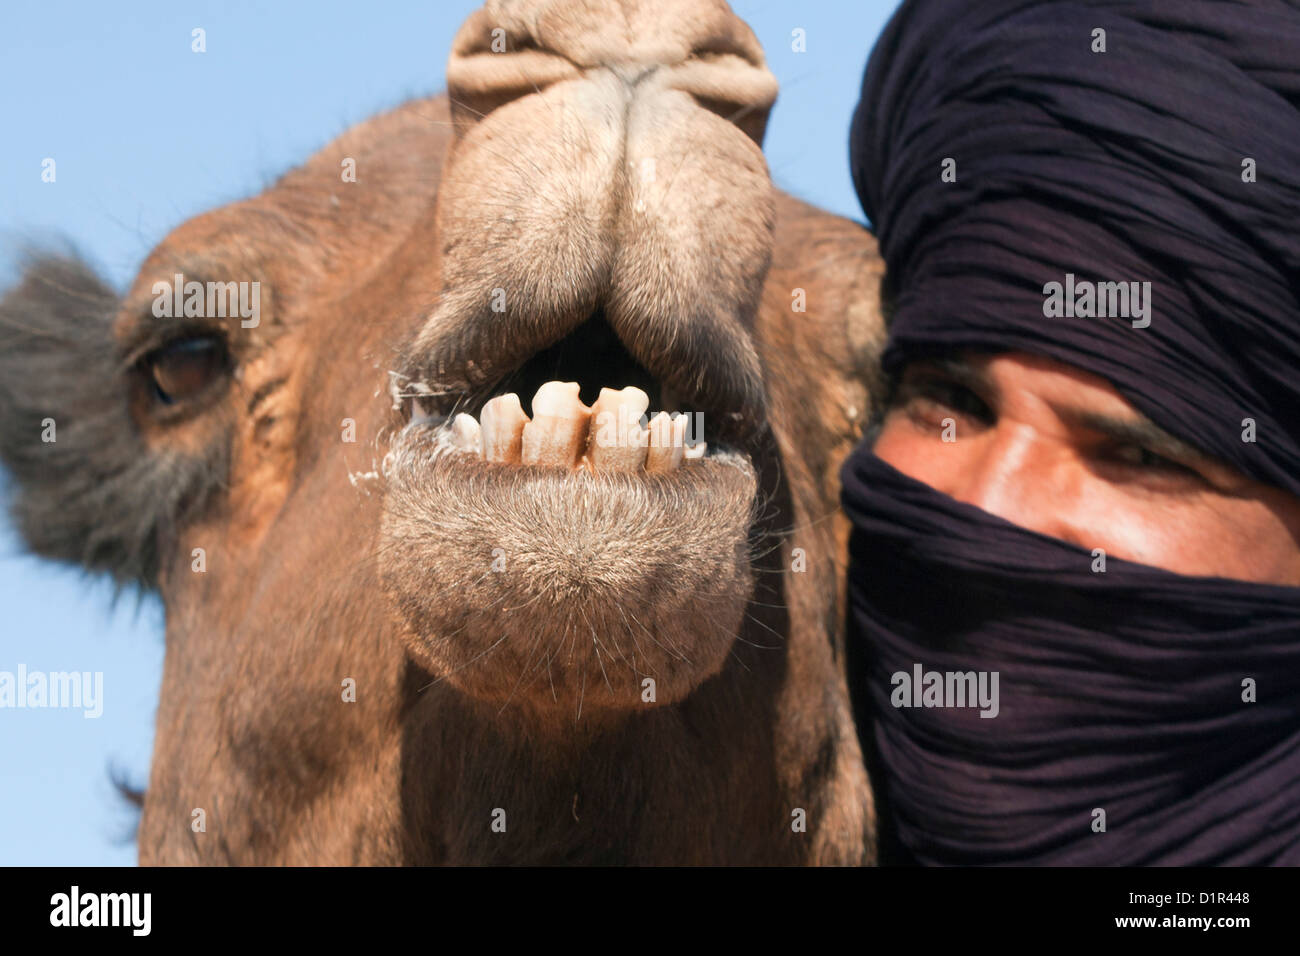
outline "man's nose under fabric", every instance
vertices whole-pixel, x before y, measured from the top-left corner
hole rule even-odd
[[[1092,552],[1022,528],[934,491],[866,452],[853,456],[843,470],[844,502],[851,520],[850,639],[856,646],[855,692],[868,695],[874,737],[899,838],[919,862],[935,864],[1300,864],[1300,589],[1180,575],[1112,558],[1098,574]],[[916,670],[945,679],[936,692],[913,686]],[[964,702],[950,697],[953,675],[963,675]],[[974,700],[971,688],[996,688],[994,701]]]

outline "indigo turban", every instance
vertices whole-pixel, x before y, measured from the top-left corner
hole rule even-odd
[[[851,133],[851,169],[865,211],[877,233],[896,301],[886,365],[893,367],[920,350],[957,346],[1028,351],[1063,361],[1106,378],[1137,408],[1172,432],[1260,480],[1300,494],[1300,8],[1288,3],[1167,0],[1080,3],[1033,0],[922,0],[903,4],[871,55]],[[1136,329],[1128,318],[1046,318],[1043,287],[1069,275],[1091,282],[1151,282],[1150,326]],[[1241,441],[1246,418],[1255,420],[1256,442]],[[1104,30],[1105,52],[1095,52],[1094,30]]]
[[[915,0],[902,5],[872,52],[850,136],[854,182],[880,243],[891,301],[887,371],[928,353],[963,349],[1028,352],[1102,376],[1152,421],[1253,478],[1300,495],[1300,7],[1284,2],[973,0]],[[1300,589],[1182,575],[1113,558],[1099,575],[1089,552],[960,503],[894,470],[863,445],[844,464],[843,502],[852,522],[849,581],[851,686],[894,836],[910,859],[933,864],[1300,864]],[[925,687],[942,706],[929,706],[916,682],[928,675],[999,675],[997,708],[953,706],[954,684]]]

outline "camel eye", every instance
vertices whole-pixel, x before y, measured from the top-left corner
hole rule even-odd
[[[150,353],[145,360],[145,366],[149,374],[155,398],[162,404],[172,405],[197,396],[228,370],[228,355],[223,341],[217,336],[195,336],[174,341]]]

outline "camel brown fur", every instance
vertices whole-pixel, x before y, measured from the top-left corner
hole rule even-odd
[[[776,86],[751,32],[721,1],[503,0],[475,13],[455,40],[445,96],[413,102],[352,129],[261,195],[185,222],[150,254],[126,295],[117,296],[75,260],[38,259],[0,307],[0,449],[14,481],[13,516],[34,551],[160,591],[166,607],[166,655],[151,774],[138,835],[141,863],[856,864],[874,861],[874,814],[843,675],[845,520],[838,510],[838,466],[860,436],[872,401],[881,263],[867,231],[774,190],[759,145]],[[643,385],[656,409],[698,412],[711,453],[663,474],[493,463],[460,451],[448,440],[450,415],[480,414],[488,397],[555,378],[578,381],[588,404],[601,386]],[[154,315],[157,282],[259,282],[260,318]],[[57,440],[41,441],[44,420],[57,422]]]

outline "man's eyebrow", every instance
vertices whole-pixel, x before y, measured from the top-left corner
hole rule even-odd
[[[1117,441],[1140,446],[1162,457],[1182,461],[1211,461],[1210,456],[1191,444],[1173,435],[1145,416],[1125,418],[1105,414],[1073,409],[1065,409],[1058,412],[1063,420],[1072,425],[1100,433]]]
[[[1123,417],[1079,409],[1058,409],[1059,416],[1068,424],[1100,433],[1116,441],[1140,446],[1162,457],[1189,462],[1211,462],[1212,458],[1190,443],[1175,436],[1145,416]],[[907,367],[907,371],[921,375],[938,375],[970,390],[990,402],[996,400],[1000,392],[998,384],[984,367],[973,365],[963,357],[936,355],[914,359]]]
[[[985,399],[991,401],[999,395],[1000,391],[996,382],[985,368],[976,366],[962,358],[941,355],[916,359],[909,363],[907,370],[917,374],[938,374],[970,390]]]

